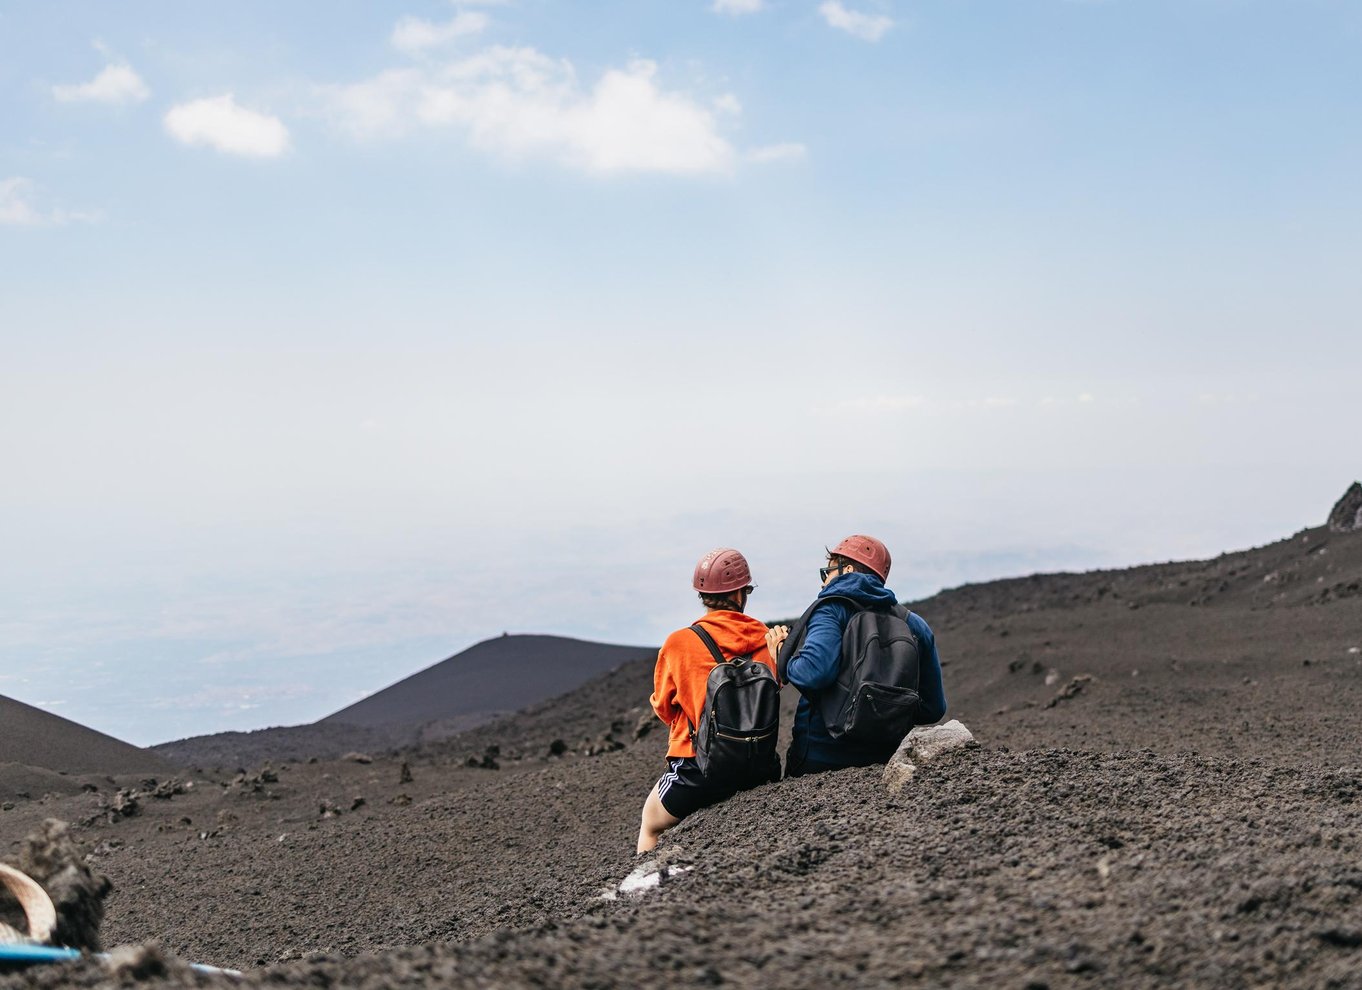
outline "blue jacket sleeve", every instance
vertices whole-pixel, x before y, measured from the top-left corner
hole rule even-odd
[[[821,690],[835,682],[839,667],[842,634],[849,617],[847,607],[836,602],[829,602],[815,610],[807,624],[804,642],[787,664],[786,679],[803,693]]]
[[[935,722],[943,717],[947,708],[940,661],[933,633],[927,623],[914,613],[909,612],[908,623],[919,642],[919,693],[921,700],[924,724]]]

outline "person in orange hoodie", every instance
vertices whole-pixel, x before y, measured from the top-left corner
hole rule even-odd
[[[699,636],[689,627],[670,633],[659,652],[650,702],[657,717],[669,726],[667,769],[647,798],[642,813],[637,849],[640,854],[654,849],[661,834],[701,808],[726,800],[739,790],[780,778],[779,760],[773,755],[770,773],[741,786],[714,786],[701,774],[690,728],[700,724],[710,671],[715,667],[715,660]],[[748,562],[738,550],[720,547],[703,556],[695,568],[693,585],[707,611],[697,622],[710,635],[725,659],[747,654],[776,671],[773,639],[762,622],[743,613],[753,587]]]

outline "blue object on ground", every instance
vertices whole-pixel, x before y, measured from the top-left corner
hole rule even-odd
[[[79,950],[28,944],[0,944],[0,971],[9,966],[19,966],[74,961],[82,958],[83,954]],[[200,972],[233,976],[241,975],[239,971],[219,968],[200,964],[192,964],[192,968]],[[104,959],[108,958],[107,954],[98,954],[96,958]]]
[[[82,953],[78,950],[26,944],[0,944],[0,968],[9,965],[21,965],[68,961],[79,959]]]

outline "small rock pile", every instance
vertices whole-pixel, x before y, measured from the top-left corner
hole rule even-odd
[[[279,776],[267,762],[258,772],[251,774],[242,769],[227,786],[231,790],[241,794],[253,794],[268,795],[267,785],[279,783]]]
[[[193,782],[183,782],[175,777],[162,782],[154,778],[145,778],[137,787],[121,788],[114,793],[111,798],[101,802],[100,812],[110,823],[140,815],[142,803],[147,799],[160,800],[170,800],[179,795],[183,795],[193,788]]]
[[[622,720],[614,720],[609,729],[596,739],[584,738],[579,749],[580,755],[592,757],[625,749],[626,744],[620,737],[626,733],[626,723]]]
[[[578,746],[574,748],[560,738],[552,740],[546,753],[546,757],[555,758],[573,755],[593,757],[623,750],[627,745],[624,737],[628,736],[631,740],[638,740],[650,731],[653,718],[650,714],[646,721],[641,717],[632,730],[628,729],[625,719],[617,719],[612,722],[609,729],[594,739],[584,736]]]

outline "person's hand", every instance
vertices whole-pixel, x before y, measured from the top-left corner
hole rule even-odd
[[[788,626],[778,625],[768,629],[765,637],[768,649],[772,659],[776,659],[782,645],[788,637],[790,631]]]

